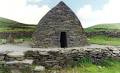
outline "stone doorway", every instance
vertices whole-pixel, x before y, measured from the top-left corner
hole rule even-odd
[[[60,42],[61,48],[66,48],[67,46],[67,37],[66,32],[61,32],[60,37]]]

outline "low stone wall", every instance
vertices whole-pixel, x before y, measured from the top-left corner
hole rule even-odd
[[[14,37],[21,37],[26,36],[27,37],[32,36],[33,32],[0,32],[0,38],[4,38],[5,39],[10,35],[12,35]]]
[[[118,47],[115,48],[111,47],[106,47],[102,48],[74,48],[76,49],[71,48],[61,49],[63,48],[59,49],[48,49],[50,50],[44,49],[36,50],[32,51],[32,50],[24,52],[11,52],[7,51],[9,52],[0,53],[0,62],[2,63],[10,69],[11,71],[13,73],[12,71],[16,70],[19,71],[22,69],[26,68],[30,68],[30,71],[33,73],[35,72],[33,71],[40,71],[45,69],[46,68],[63,68],[69,66],[73,66],[79,63],[82,63],[83,59],[87,58],[88,59],[93,63],[98,64],[100,63],[107,58],[112,58],[120,60],[120,48]],[[35,67],[33,70],[33,66]]]
[[[99,35],[103,35],[111,37],[116,37],[120,38],[120,32],[107,31],[101,31],[97,32],[86,32],[86,34],[88,37],[93,36]]]
[[[91,59],[92,62],[97,64],[98,63],[106,58],[110,57],[115,58],[115,57],[120,59],[120,49],[106,48],[92,48],[86,49],[80,48],[82,49],[76,49],[66,50],[50,51],[29,51],[25,52],[25,58],[29,59],[33,59],[34,61],[33,63],[37,65],[41,65],[47,67],[55,67],[55,68],[59,67],[57,68],[61,67],[65,67],[71,65],[71,66],[75,64],[76,62],[80,62],[82,59],[86,57]]]
[[[41,50],[35,51],[28,51],[23,54],[19,53],[13,54],[13,55],[8,53],[6,54],[2,54],[1,52],[0,56],[0,60],[3,61],[16,61],[14,60],[21,61],[25,59],[32,60],[33,60],[33,64],[40,65],[47,67],[65,67],[69,65],[73,64],[78,61],[80,62],[81,59],[86,57],[92,59],[90,60],[94,63],[98,63],[106,58],[110,57],[114,57],[115,59],[115,57],[119,58],[120,56],[120,49],[118,48],[111,48],[105,47],[107,48],[85,48],[71,49],[55,50],[51,50],[47,51],[45,50],[46,51]],[[21,55],[16,55],[19,54]]]

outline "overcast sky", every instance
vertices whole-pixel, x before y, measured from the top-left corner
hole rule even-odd
[[[64,1],[76,14],[80,20],[83,26],[84,27],[88,27],[96,24],[105,23],[120,23],[120,0],[0,0],[0,17],[3,17],[14,20],[24,23],[33,24],[37,24],[42,17],[52,8],[61,1]]]

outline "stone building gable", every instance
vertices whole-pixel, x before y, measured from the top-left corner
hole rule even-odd
[[[61,48],[70,47],[75,47],[82,46],[87,44],[86,35],[85,37],[84,31],[81,24],[79,20],[72,10],[63,2],[61,2],[52,9],[42,18],[38,24],[37,28],[33,35],[33,39],[36,47],[46,47],[44,48],[53,47],[63,47]]]

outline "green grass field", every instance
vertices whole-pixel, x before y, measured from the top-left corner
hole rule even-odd
[[[100,66],[92,64],[85,65],[77,67],[64,69],[60,71],[62,72],[59,73],[120,73],[120,62],[111,62],[112,64],[110,67]]]
[[[26,31],[34,31],[36,26],[31,24],[27,25],[29,24],[25,24],[21,23],[8,19],[2,18],[0,16],[0,32],[13,32],[24,31],[28,32]]]
[[[96,36],[88,37],[88,39],[89,43],[96,44],[105,45],[109,45],[120,46],[120,38],[116,38],[105,36],[98,35],[100,36]]]
[[[105,31],[120,31],[120,23],[112,23],[110,24],[100,24],[89,27],[84,30],[87,32],[92,32]]]
[[[120,60],[114,59],[106,59],[99,64],[93,64],[90,60],[86,59],[88,60],[85,59],[80,61],[83,61],[79,63],[76,63],[78,64],[72,67],[68,67],[60,69],[49,69],[43,72],[39,72],[42,73],[120,73]],[[0,73],[10,73],[10,72],[5,66],[0,64]],[[23,73],[28,73],[28,69],[24,69],[23,71],[22,69]]]
[[[93,64],[90,60],[86,59],[88,60],[85,59],[80,61],[83,61],[79,63],[78,62],[76,66],[72,67],[63,68],[58,70],[59,69],[53,69],[47,70],[44,72],[42,73],[120,73],[120,60],[110,59],[105,59],[105,60],[100,63],[102,64]]]
[[[107,45],[111,45],[120,46],[120,38],[114,38],[116,37],[112,38],[114,37],[110,37],[102,35],[98,35],[96,36],[88,37],[88,41],[93,44]],[[86,28],[85,31],[88,32],[93,32],[106,31],[111,31],[115,32],[116,31],[120,31],[120,23],[115,23],[111,24],[100,24]]]

